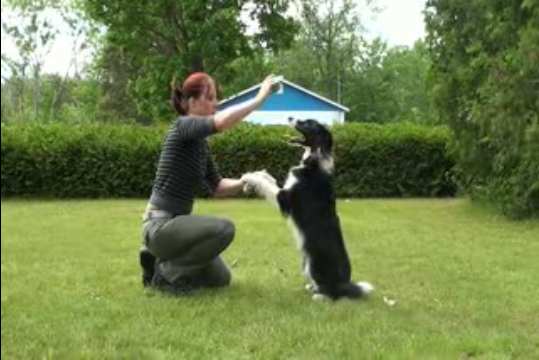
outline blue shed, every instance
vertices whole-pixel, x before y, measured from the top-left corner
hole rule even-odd
[[[260,124],[286,124],[289,117],[300,119],[315,119],[322,123],[329,125],[337,123],[343,123],[345,120],[345,115],[349,110],[348,108],[287,80],[282,77],[275,78],[282,83],[282,88],[277,92],[272,94],[264,103],[260,108],[250,114],[246,119],[249,122]],[[222,101],[219,104],[218,109],[221,110],[255,97],[261,84],[258,84]]]

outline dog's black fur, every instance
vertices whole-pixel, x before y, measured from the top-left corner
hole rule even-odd
[[[333,161],[332,154],[333,139],[330,131],[316,120],[295,120],[293,126],[305,138],[292,140],[294,144],[300,145],[307,150],[299,165],[292,168],[289,173],[289,177],[284,187],[277,192],[277,202],[283,215],[291,218],[299,236],[299,244],[303,253],[303,266],[305,274],[311,281],[310,289],[316,294],[328,297],[334,300],[344,297],[351,298],[358,298],[373,290],[369,283],[358,284],[351,282],[351,267],[344,241],[336,208],[336,198],[332,182]]]

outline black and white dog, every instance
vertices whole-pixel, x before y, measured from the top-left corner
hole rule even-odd
[[[291,168],[284,186],[279,188],[275,180],[265,172],[250,173],[244,176],[247,186],[276,205],[284,216],[289,219],[303,255],[303,269],[308,282],[307,289],[313,292],[313,299],[324,299],[357,298],[367,295],[374,290],[372,285],[366,282],[355,283],[351,282],[351,267],[336,210],[336,199],[332,183],[333,164],[332,149],[333,142],[331,133],[327,128],[314,120],[290,120],[291,125],[304,137],[290,141],[295,145],[299,145],[305,148],[305,152],[299,165]]]

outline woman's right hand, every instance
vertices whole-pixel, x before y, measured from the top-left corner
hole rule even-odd
[[[270,94],[271,96],[273,81],[273,75],[268,75],[264,80],[261,85],[261,86],[257,95],[257,99],[261,101],[264,101]]]

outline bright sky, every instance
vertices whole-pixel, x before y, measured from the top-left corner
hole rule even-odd
[[[424,38],[425,34],[424,17],[422,12],[425,6],[426,0],[378,0],[377,4],[382,8],[382,12],[378,13],[373,19],[365,19],[365,25],[371,36],[379,36],[391,46],[402,45],[412,46],[417,39]]]
[[[424,37],[425,32],[422,12],[424,8],[426,0],[377,0],[376,4],[383,10],[374,16],[363,17],[364,24],[368,32],[368,38],[378,36],[387,41],[390,46],[403,45],[411,46],[418,39]],[[68,29],[59,17],[52,16],[51,20],[59,26],[61,34],[54,43],[45,59],[43,71],[50,73],[57,73],[63,76],[67,71],[73,73],[75,63],[80,67],[92,58],[88,52],[79,54],[76,63],[73,48],[75,39],[67,35]],[[6,37],[2,28],[1,53],[12,57],[17,55],[17,51],[12,41]],[[2,20],[9,21],[9,13],[2,10]]]
[[[45,10],[44,17],[50,23],[58,30],[59,34],[54,41],[45,49],[41,49],[38,53],[40,57],[44,57],[43,71],[47,73],[56,73],[63,76],[67,73],[74,74],[76,68],[81,72],[84,63],[91,61],[91,48],[75,51],[74,48],[79,48],[84,37],[76,37],[71,35],[71,30],[67,24],[55,11]],[[17,59],[19,54],[12,38],[9,38],[2,27],[1,44],[1,52],[11,58]],[[19,18],[11,11],[2,9],[2,22],[6,22],[9,25],[15,25]],[[4,66],[1,71],[5,71]]]

